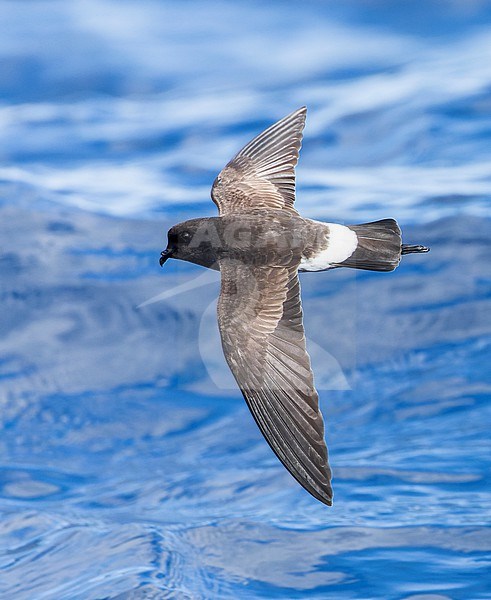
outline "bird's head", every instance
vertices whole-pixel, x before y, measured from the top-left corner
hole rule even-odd
[[[168,232],[168,243],[166,248],[161,254],[159,262],[162,267],[169,257],[182,260],[209,267],[215,264],[222,244],[217,227],[216,218],[202,218],[189,220],[178,224],[172,227]]]

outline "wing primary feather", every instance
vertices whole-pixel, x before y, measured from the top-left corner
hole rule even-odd
[[[222,215],[263,208],[281,209],[295,213],[294,205],[295,195],[295,167],[297,163],[302,142],[302,134],[305,123],[306,108],[302,107],[271,126],[257,136],[241,149],[220,173],[212,187],[212,198]]]
[[[218,309],[219,324],[225,356],[255,420],[268,443],[283,464],[298,482],[317,499],[328,505],[332,505],[331,473],[329,467],[327,450],[324,440],[324,425],[318,404],[318,396],[314,386],[310,363],[305,344],[297,269],[298,265],[286,267],[255,267],[222,261],[220,265],[222,277],[222,288]],[[240,283],[255,280],[254,294],[250,293],[247,283]]]
[[[261,418],[263,411],[261,403],[257,403],[252,402],[252,407],[256,409],[251,411],[270,446],[281,461],[293,476],[306,490],[323,503],[332,506],[332,489],[330,485],[329,477],[319,478],[306,471],[302,463],[294,459],[292,460],[284,450],[289,449],[289,454],[294,456],[295,454],[289,442],[285,441],[285,437],[278,435],[278,429],[271,430],[270,426],[266,424],[265,420]],[[276,443],[279,439],[285,442],[283,446]],[[277,435],[266,435],[267,431]]]

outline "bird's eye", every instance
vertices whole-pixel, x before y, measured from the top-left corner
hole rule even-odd
[[[180,237],[180,239],[184,242],[188,242],[191,238],[191,234],[187,231],[181,232]]]

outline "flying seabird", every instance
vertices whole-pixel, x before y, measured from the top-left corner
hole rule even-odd
[[[295,174],[306,116],[306,108],[302,107],[266,129],[239,151],[220,173],[213,184],[211,196],[219,211],[219,217],[193,219],[177,224],[168,231],[168,247],[161,253],[160,266],[169,258],[179,259],[221,271],[221,290],[218,305],[218,321],[224,355],[250,410],[262,433],[279,459],[298,482],[316,498],[327,505],[332,505],[331,473],[324,436],[324,427],[305,339],[298,272],[327,270],[342,267],[379,271],[392,271],[397,267],[403,254],[428,252],[425,246],[402,244],[401,232],[396,221],[391,219],[356,225],[325,223],[301,217],[295,208]]]

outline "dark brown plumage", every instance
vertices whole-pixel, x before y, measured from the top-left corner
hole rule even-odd
[[[301,217],[295,209],[295,169],[298,159],[306,113],[305,107],[285,117],[252,140],[226,165],[213,184],[212,197],[219,210],[219,217],[195,219],[178,224],[169,230],[167,249],[161,254],[161,266],[170,256],[221,271],[221,290],[218,306],[218,321],[225,358],[261,431],[278,458],[303,487],[324,504],[332,505],[331,475],[324,435],[324,427],[305,339],[298,272],[324,270],[341,266],[375,270],[392,270],[399,264],[401,253],[428,251],[423,246],[401,246],[401,232],[393,219],[349,227],[322,223]]]
[[[316,498],[327,504],[332,502],[331,476],[324,437],[324,424],[318,405],[318,396],[314,386],[310,361],[306,348],[297,268],[298,264],[283,267],[269,266],[256,267],[225,259],[220,264],[222,283],[218,309],[218,320],[225,356],[259,428],[280,460],[295,478]]]
[[[219,210],[221,216],[262,208],[281,209],[298,214],[294,207],[295,195],[295,176],[294,169],[298,161],[307,109],[303,107],[271,126],[255,138],[236,154],[216,178],[212,188],[212,198]]]

